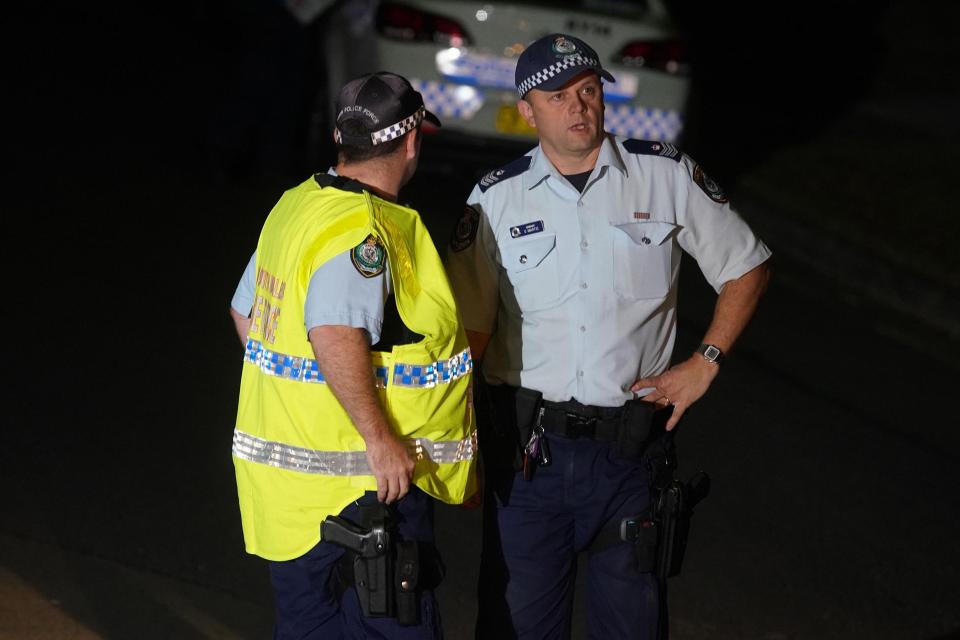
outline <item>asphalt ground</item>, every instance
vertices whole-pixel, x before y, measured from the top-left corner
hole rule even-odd
[[[225,309],[265,213],[276,199],[278,179],[209,173],[206,108],[214,102],[216,66],[189,32],[137,57],[121,55],[138,20],[122,12],[104,28],[81,12],[61,14],[62,35],[75,49],[35,38],[37,61],[19,69],[6,168],[8,365],[4,446],[0,450],[0,472],[6,491],[0,506],[0,638],[269,638],[272,613],[264,563],[243,553],[229,451],[239,372],[239,348]],[[871,89],[818,121],[803,120],[802,135],[781,129],[781,145],[750,143],[745,153],[717,133],[700,132],[688,148],[723,180],[735,203],[775,251],[775,280],[755,320],[710,392],[687,417],[679,437],[681,476],[705,468],[713,478],[713,493],[698,509],[683,573],[669,585],[674,638],[913,638],[933,640],[960,637],[957,466],[960,442],[951,402],[958,377],[954,192],[957,145],[955,94],[938,71],[949,64],[909,66],[919,53],[949,61],[945,33],[955,10],[925,2],[918,13],[899,4],[887,9],[874,34],[899,54],[874,77]],[[439,593],[448,638],[467,638],[474,619],[479,514],[445,506],[438,510],[437,537],[452,571]],[[502,153],[494,148],[457,155],[429,147],[422,172],[404,195],[421,209],[438,243],[447,237],[470,179]],[[713,298],[689,260],[682,271],[679,354],[693,348],[708,320]],[[112,45],[93,52],[82,47],[96,36]],[[737,112],[717,107],[705,121]]]

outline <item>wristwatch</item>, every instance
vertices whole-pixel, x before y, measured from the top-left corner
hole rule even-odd
[[[709,362],[719,364],[725,356],[720,349],[713,345],[704,343],[697,348],[696,352],[702,355],[703,358]]]

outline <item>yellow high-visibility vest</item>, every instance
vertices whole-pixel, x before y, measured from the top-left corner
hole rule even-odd
[[[430,236],[415,211],[368,194],[320,186],[313,177],[285,193],[269,215],[263,227],[257,249],[256,298],[245,353],[233,452],[246,551],[271,560],[289,560],[303,555],[320,540],[320,522],[329,515],[337,513],[376,485],[366,461],[365,443],[323,379],[305,331],[304,304],[310,276],[326,261],[362,243],[371,234],[385,247],[399,316],[410,330],[424,337],[420,342],[396,346],[389,352],[372,352],[372,367],[379,399],[389,423],[417,457],[413,483],[434,498],[458,504],[475,491],[476,432],[471,396],[472,359],[447,277]]]

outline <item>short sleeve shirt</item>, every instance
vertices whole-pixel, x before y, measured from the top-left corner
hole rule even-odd
[[[670,145],[607,136],[582,194],[556,170],[539,148],[483,178],[470,195],[448,255],[448,269],[466,329],[492,334],[484,359],[484,376],[492,383],[520,385],[542,391],[548,400],[563,401],[573,398],[588,405],[618,406],[633,396],[629,389],[637,378],[661,373],[668,367],[676,335],[677,283],[682,252],[690,253],[715,291],[765,261],[772,254],[731,207],[718,187],[695,162]]]
[[[391,284],[388,265],[385,257],[381,273],[372,277],[360,273],[351,258],[352,250],[335,256],[323,264],[313,273],[309,282],[304,308],[305,328],[307,332],[315,326],[336,325],[365,329],[369,333],[371,345],[379,342],[385,314],[384,309],[391,292]],[[256,251],[250,259],[231,301],[231,308],[243,315],[249,315],[254,304],[255,286]],[[337,173],[331,169],[328,173],[332,175]]]

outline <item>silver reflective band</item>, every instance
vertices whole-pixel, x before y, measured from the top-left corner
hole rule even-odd
[[[320,451],[262,439],[235,429],[233,441],[233,455],[241,459],[286,470],[323,475],[346,476],[371,475],[366,456],[366,451]],[[418,461],[425,460],[440,464],[452,464],[473,459],[477,449],[476,431],[463,440],[435,442],[426,438],[406,439],[404,443]]]
[[[244,361],[254,365],[267,375],[303,382],[326,384],[316,360],[298,356],[293,356],[266,349],[261,341],[248,338],[245,348]],[[428,388],[455,380],[472,371],[473,363],[469,347],[448,359],[422,365],[418,364],[394,363],[393,368],[392,385],[405,387]],[[373,367],[376,388],[385,388],[388,383],[388,368],[382,367]]]

